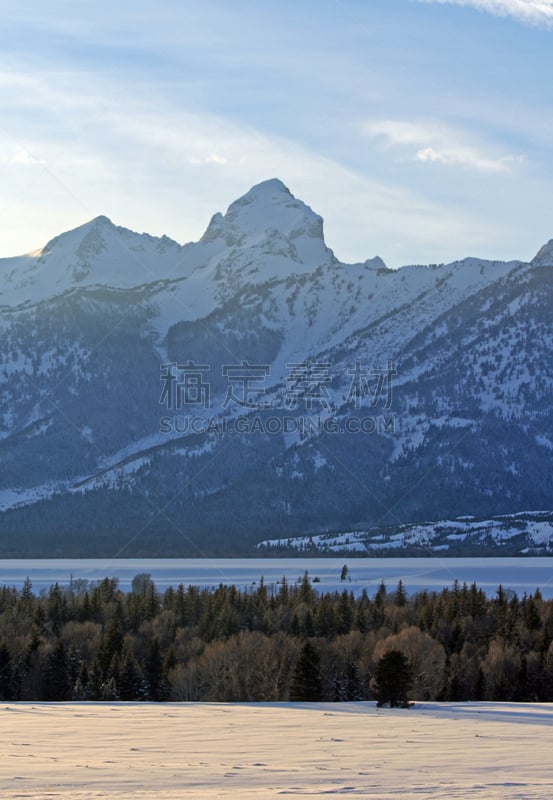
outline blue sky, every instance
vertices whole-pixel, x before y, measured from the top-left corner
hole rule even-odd
[[[379,254],[388,265],[442,262],[465,256],[530,259],[553,232],[553,0],[248,0],[177,0],[83,3],[22,1],[17,7],[5,4],[0,20],[0,256],[15,255],[44,245],[49,238],[103,213],[119,225],[186,242],[200,237],[212,216],[264,178],[278,177],[325,219],[326,241],[340,259],[354,262]]]

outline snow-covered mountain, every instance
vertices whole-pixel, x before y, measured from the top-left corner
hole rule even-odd
[[[357,264],[341,264],[324,242],[322,219],[275,179],[259,184],[230,206],[225,215],[214,214],[201,241],[182,246],[167,238],[133,233],[101,217],[52,240],[42,251],[0,262],[0,552],[55,554],[185,554],[245,552],[261,540],[411,523],[468,514],[486,516],[552,507],[553,418],[549,403],[553,388],[552,242],[545,244],[531,262],[495,262],[469,258],[449,264],[388,269],[378,256]]]
[[[503,551],[528,555],[551,555],[553,551],[553,512],[523,512],[516,514],[495,516],[488,519],[480,519],[470,516],[424,523],[415,523],[365,530],[330,532],[305,536],[266,540],[258,543],[258,549],[267,554],[300,552],[304,554],[324,554],[353,553],[366,556],[383,555],[425,555],[434,554],[461,555],[468,549],[484,554],[497,554]]]
[[[0,305],[24,308],[73,290],[102,286],[120,289],[128,289],[170,281],[187,281],[181,312],[186,320],[198,317],[191,304],[200,300],[211,287],[211,309],[227,294],[246,284],[311,272],[314,267],[334,263],[336,259],[324,243],[322,219],[290,194],[289,190],[278,180],[270,180],[253,188],[243,197],[231,204],[226,214],[215,213],[201,241],[182,246],[165,236],[160,238],[136,233],[115,225],[103,215],[52,240],[41,250],[19,257],[0,260],[2,282],[0,288]]]

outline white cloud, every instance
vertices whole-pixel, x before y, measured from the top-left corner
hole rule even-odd
[[[25,167],[44,164],[44,161],[35,157],[29,150],[22,146],[10,147],[2,149],[8,149],[8,152],[0,153],[0,164],[9,165],[21,166]]]
[[[166,234],[181,242],[199,239],[215,211],[221,211],[254,184],[271,177],[280,177],[294,194],[323,216],[327,242],[341,260],[357,261],[379,254],[390,266],[451,260],[462,254],[499,255],[492,243],[500,240],[509,256],[503,230],[493,215],[487,218],[472,205],[435,198],[423,185],[379,178],[377,170],[356,171],[295,141],[201,111],[184,110],[159,95],[123,92],[117,83],[86,72],[28,74],[23,66],[20,72],[0,73],[3,107],[1,151],[12,157],[28,153],[41,164],[33,169],[16,169],[0,159],[0,256],[7,256],[43,246],[50,238],[97,215],[106,213],[116,224],[157,235]],[[510,168],[506,159],[496,159],[444,126],[398,121],[379,121],[366,126],[366,134],[383,137],[388,146],[405,148],[411,160],[447,159],[456,164],[475,164],[493,174]],[[24,126],[17,114],[24,108]],[[78,77],[79,93],[73,90]]]
[[[418,2],[450,4],[468,6],[500,16],[509,16],[529,24],[553,27],[553,0],[417,0]]]
[[[20,147],[17,150],[11,158],[9,163],[22,165],[26,166],[30,166],[45,163],[37,158],[36,158],[25,149]]]
[[[202,157],[194,157],[192,156],[188,159],[190,164],[199,165],[206,165],[211,164],[220,165],[224,165],[228,163],[228,159],[215,153],[213,153]]]
[[[478,144],[474,143],[467,134],[436,123],[423,123],[400,120],[379,120],[366,123],[363,131],[371,137],[383,139],[387,146],[402,148],[407,152],[410,159],[419,162],[428,162],[462,167],[488,173],[506,173],[511,171],[514,163],[524,160],[522,156],[512,154],[500,156],[491,154]]]
[[[453,241],[483,242],[490,231],[469,213],[434,203],[415,189],[357,174],[335,160],[323,156],[299,143],[209,114],[182,110],[158,97],[122,96],[121,89],[85,72],[79,75],[79,94],[74,94],[75,75],[59,73],[30,76],[25,71],[0,74],[4,106],[4,153],[20,161],[40,163],[34,171],[19,169],[20,176],[0,170],[0,197],[2,257],[39,247],[54,236],[103,212],[122,226],[159,235],[165,233],[183,243],[201,237],[214,211],[222,211],[255,183],[277,176],[324,217],[327,241],[340,259],[358,261],[379,254],[393,267],[411,261],[435,261],[454,256]],[[12,111],[23,106],[29,120],[23,139],[17,135],[22,129]],[[25,221],[32,229],[32,240],[23,235]]]

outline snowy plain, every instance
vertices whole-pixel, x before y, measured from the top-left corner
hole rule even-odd
[[[383,800],[400,797],[404,800],[447,799],[464,800],[549,800],[553,795],[553,705],[494,703],[418,703],[406,710],[377,709],[372,702],[335,704],[212,704],[10,703],[0,708],[0,795],[4,798],[69,798],[79,800],[144,798],[170,800],[178,798],[250,798],[350,796]]]
[[[439,592],[445,587],[451,587],[456,580],[469,586],[474,582],[490,596],[494,595],[499,585],[518,594],[533,594],[538,587],[545,599],[553,598],[553,559],[549,557],[493,557],[471,558],[426,557],[406,558],[353,558],[340,553],[335,557],[320,558],[148,559],[0,559],[0,585],[22,587],[26,577],[30,577],[35,593],[46,590],[57,581],[63,587],[79,581],[99,582],[106,577],[117,578],[121,589],[130,590],[133,576],[143,573],[150,574],[159,591],[181,584],[213,589],[221,585],[233,585],[242,590],[256,589],[262,577],[268,589],[277,591],[284,575],[289,584],[300,582],[306,570],[318,592],[351,591],[357,597],[365,590],[372,597],[383,580],[389,591],[395,589],[400,578],[409,594],[425,590]],[[347,581],[340,581],[343,565],[348,566]]]

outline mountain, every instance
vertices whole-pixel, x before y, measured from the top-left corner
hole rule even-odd
[[[133,233],[101,217],[51,240],[42,251],[0,261],[0,554],[37,556],[228,555],[251,552],[263,540],[380,529],[386,541],[403,526],[470,515],[480,518],[552,508],[553,421],[550,400],[553,387],[553,242],[547,243],[530,263],[466,259],[447,264],[388,269],[379,256],[357,264],[342,264],[325,244],[322,219],[275,179],[260,184],[212,218],[200,241],[182,246],[168,238]],[[518,539],[511,537],[508,552],[518,552]],[[466,553],[479,545],[467,536]]]
[[[469,515],[450,520],[406,524],[362,530],[320,533],[306,536],[267,540],[258,544],[259,551],[265,554],[277,554],[297,552],[312,555],[335,555],[339,553],[356,554],[370,557],[376,554],[422,556],[438,554],[443,555],[461,556],[469,550],[484,555],[495,555],[504,552],[528,555],[551,555],[553,551],[553,512],[522,512],[517,514],[502,515],[481,519]]]

